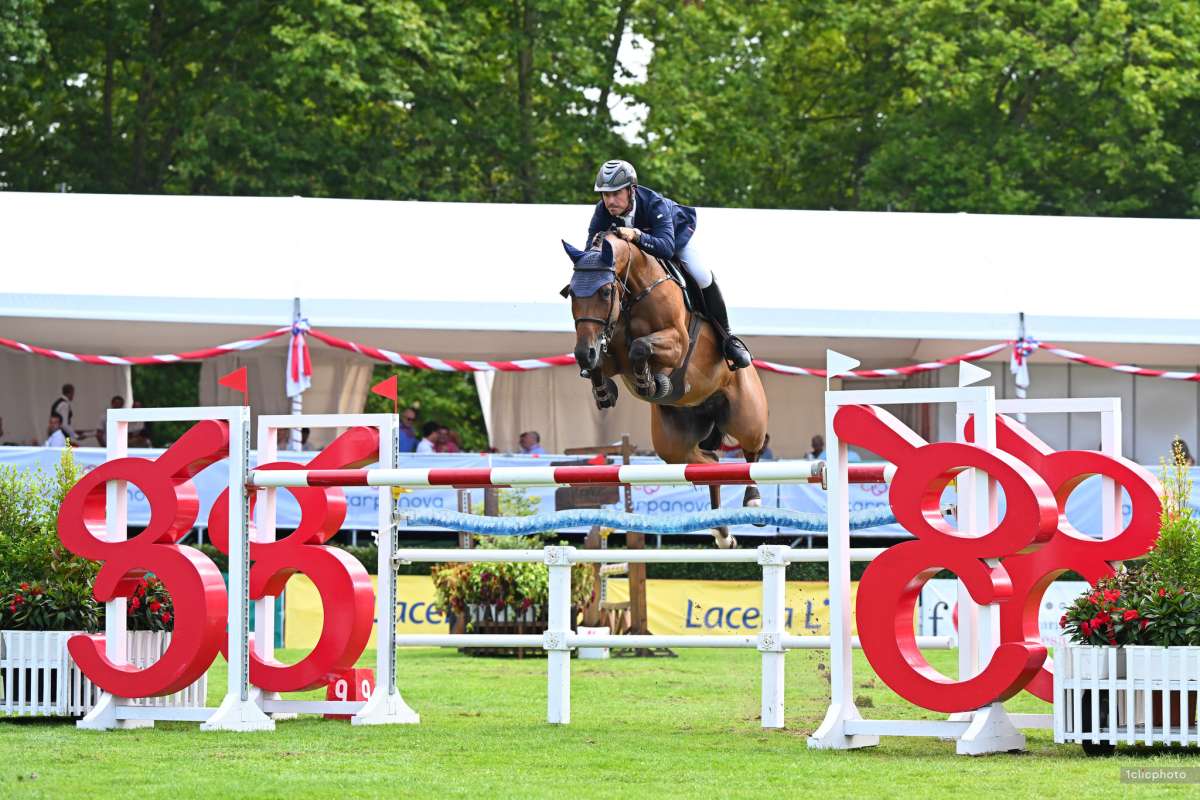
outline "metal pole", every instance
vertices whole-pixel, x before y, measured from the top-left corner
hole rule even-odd
[[[289,442],[288,449],[292,451],[300,451],[302,448],[302,430],[299,428],[291,428],[289,432]],[[303,413],[303,405],[302,394],[298,394],[291,398],[291,408],[290,413],[293,415],[299,415]],[[302,318],[301,313],[300,298],[296,297],[293,302],[293,331]]]

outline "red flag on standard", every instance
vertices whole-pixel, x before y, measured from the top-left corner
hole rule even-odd
[[[371,387],[371,392],[375,394],[393,400],[394,413],[398,413],[398,376],[394,375]]]
[[[248,391],[247,368],[242,367],[234,371],[218,378],[218,384],[222,386],[243,394],[246,404],[248,404]]]

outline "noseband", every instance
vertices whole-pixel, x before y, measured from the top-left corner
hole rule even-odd
[[[602,328],[599,341],[601,359],[607,354],[617,322],[624,316],[626,323],[626,339],[632,338],[629,329],[632,308],[639,302],[644,299],[659,285],[670,280],[669,274],[665,274],[630,299],[629,281],[633,270],[634,253],[630,244],[630,251],[627,258],[624,278],[618,277],[616,267],[593,266],[575,267],[575,271],[607,272],[612,274],[612,279],[599,287],[598,291],[609,285],[614,285],[619,288],[611,294],[607,319],[586,316],[573,319],[576,330],[579,324],[585,322],[598,324]],[[581,368],[581,376],[589,377],[589,370]],[[620,295],[619,307],[617,300]]]

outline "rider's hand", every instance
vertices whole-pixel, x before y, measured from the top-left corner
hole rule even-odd
[[[616,228],[617,235],[623,240],[636,243],[639,239],[641,235],[641,231],[635,228],[623,227]]]

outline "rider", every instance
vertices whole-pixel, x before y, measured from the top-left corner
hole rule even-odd
[[[730,332],[727,309],[711,270],[705,264],[705,257],[695,244],[696,211],[637,183],[636,171],[630,163],[622,160],[610,160],[602,164],[593,187],[603,197],[597,205],[590,225],[587,240],[590,245],[598,233],[616,226],[615,233],[652,256],[679,259],[701,290],[706,313],[715,323],[719,335],[723,337],[723,354],[734,370],[751,365],[751,356],[744,343]]]

